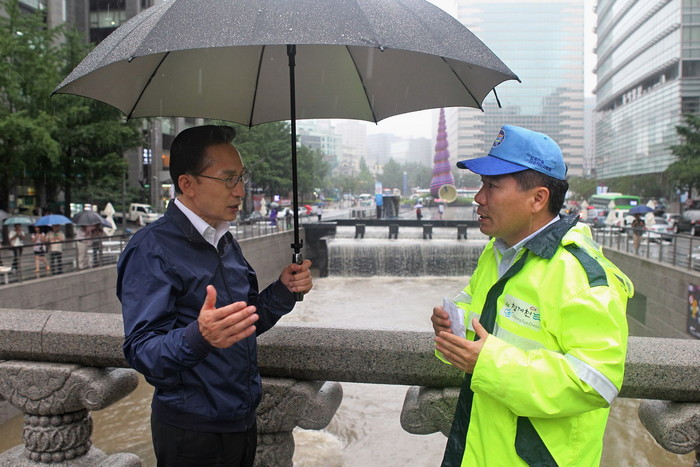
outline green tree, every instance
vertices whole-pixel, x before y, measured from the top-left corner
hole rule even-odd
[[[127,164],[122,155],[125,151],[144,144],[140,120],[127,121],[120,111],[106,104],[79,96],[59,94],[52,97],[57,122],[53,137],[61,145],[61,152],[58,164],[53,167],[54,176],[49,186],[54,192],[63,190],[67,213],[72,200],[104,206],[108,201],[113,203],[121,198],[123,173]],[[89,47],[83,44],[81,35],[75,31],[67,31],[60,51],[62,59],[62,76],[67,75],[89,51]]]
[[[268,195],[285,195],[291,191],[292,183],[290,133],[289,124],[282,122],[274,122],[249,128],[243,125],[233,124],[236,129],[236,136],[234,143],[240,152],[247,169],[251,172],[253,186]]]
[[[399,164],[392,158],[383,166],[383,173],[378,177],[382,184],[383,188],[401,188],[403,184],[403,170],[400,164]]]
[[[592,178],[573,176],[568,179],[569,185],[569,190],[574,193],[577,200],[588,200],[591,195],[595,194],[598,184],[597,180]]]
[[[330,169],[328,162],[324,159],[324,155],[320,150],[301,145],[298,149],[297,153],[298,167],[298,178],[299,198],[300,202],[304,200],[313,200],[313,193],[316,188],[325,188]]]
[[[359,173],[357,179],[357,189],[362,193],[374,193],[375,178],[370,171],[364,157],[361,157],[359,164]]]
[[[9,206],[9,195],[15,191],[18,185],[32,185],[36,188],[41,205],[53,204],[59,193],[63,192],[66,204],[71,203],[74,192],[85,202],[103,202],[114,199],[114,193],[120,193],[124,164],[121,153],[141,143],[139,121],[127,122],[119,111],[107,105],[81,97],[64,95],[50,97],[52,90],[78,63],[89,50],[78,33],[60,28],[48,28],[45,23],[45,10],[29,13],[21,11],[16,0],[2,0],[0,6],[7,16],[0,16],[0,48],[5,58],[0,64],[0,158],[7,163],[0,165],[0,206]]]
[[[410,190],[416,187],[421,187],[425,188],[429,187],[432,177],[432,169],[425,165],[413,162],[415,163],[407,163],[402,166],[402,171],[406,172],[408,180],[408,186]]]
[[[700,189],[700,117],[690,114],[684,116],[686,125],[680,125],[676,126],[676,131],[683,141],[681,144],[675,145],[670,147],[671,151],[678,159],[669,166],[666,171],[666,175],[671,186],[682,190],[692,192]]]
[[[57,82],[59,65],[58,55],[54,44],[59,33],[57,29],[50,30],[45,27],[44,14],[42,9],[30,14],[20,10],[17,0],[4,0],[0,5],[7,16],[0,15],[0,52],[4,58],[0,62],[0,158],[3,162],[0,166],[0,206],[9,206],[10,195],[15,193],[15,188],[24,181],[39,174],[44,163],[52,164],[57,162],[60,152],[59,144],[51,137],[56,127],[55,120],[49,98],[52,85]]]

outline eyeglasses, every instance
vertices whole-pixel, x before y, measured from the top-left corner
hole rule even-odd
[[[239,175],[232,175],[226,178],[221,178],[200,174],[194,174],[197,176],[217,180],[225,182],[227,189],[233,189],[238,183],[242,181],[244,185],[250,181],[251,177],[251,172],[244,172]]]

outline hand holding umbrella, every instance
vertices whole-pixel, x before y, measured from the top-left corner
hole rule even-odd
[[[249,126],[288,119],[291,124],[291,146],[294,226],[293,261],[302,263],[299,233],[296,149],[297,145],[296,118],[350,118],[376,122],[393,115],[424,109],[452,106],[480,107],[483,100],[500,82],[519,78],[458,20],[424,0],[288,0],[171,0],[147,9],[111,33],[70,74],[53,92],[76,94],[103,101],[120,109],[128,118],[158,116],[206,117],[231,121]]]

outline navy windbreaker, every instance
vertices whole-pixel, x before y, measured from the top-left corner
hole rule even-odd
[[[260,317],[255,325],[258,335],[268,330],[296,305],[293,294],[278,280],[259,294],[256,274],[243,256],[239,245],[228,232],[215,248],[206,242],[176,205],[172,201],[164,217],[138,231],[128,243],[118,262],[117,295],[122,304],[125,335],[123,350],[127,361],[155,387],[152,406],[153,416],[166,423],[184,428],[202,431],[231,432],[246,430],[255,419],[255,409],[261,400],[261,384],[257,364],[255,335],[222,350],[212,346],[200,335],[197,318],[206,296],[206,286],[212,284],[217,290],[217,308],[240,300],[255,306]]]

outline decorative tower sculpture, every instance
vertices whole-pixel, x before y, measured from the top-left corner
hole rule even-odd
[[[444,108],[440,108],[440,113],[437,137],[435,149],[434,163],[432,171],[432,177],[430,187],[432,196],[438,199],[440,188],[446,185],[454,186],[455,181],[450,166],[450,156],[448,148],[448,143]]]

